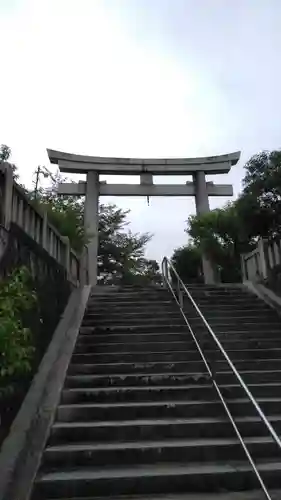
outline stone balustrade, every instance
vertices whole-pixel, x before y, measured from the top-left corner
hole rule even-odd
[[[77,286],[82,278],[81,259],[71,247],[68,238],[61,235],[57,229],[49,222],[46,212],[41,211],[28,197],[25,192],[13,179],[13,171],[8,163],[2,163],[0,166],[0,222],[3,235],[8,231],[11,223],[18,225],[24,232],[43,248],[62,266],[66,269],[67,273],[68,279],[73,285]],[[3,253],[4,242],[0,249]]]

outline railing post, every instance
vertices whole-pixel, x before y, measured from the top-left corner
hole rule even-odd
[[[87,255],[88,257],[87,251],[87,247],[84,247],[82,253],[79,263],[79,277],[80,285],[83,286],[88,285],[88,268]]]
[[[166,258],[165,258],[163,263],[164,263],[163,269],[164,271],[165,282],[164,285],[167,286],[169,285],[167,285],[168,277],[168,263]]]
[[[42,234],[42,245],[44,249],[48,251],[48,218],[47,213],[45,210],[43,216]]]
[[[8,231],[12,220],[13,198],[13,185],[14,187],[13,173],[12,169],[8,163],[4,163],[5,175],[4,199],[4,226]]]
[[[66,270],[68,278],[69,276],[70,278],[70,250],[71,250],[70,246],[70,242],[68,237],[66,236],[62,236],[61,238],[65,245],[65,257],[64,266]]]
[[[264,243],[262,238],[260,238],[258,242],[259,258],[260,269],[261,275],[263,279],[267,279],[267,268],[265,254],[264,247]]]
[[[241,254],[240,256],[241,266],[242,279],[242,283],[248,279],[247,272],[246,264],[245,259],[245,254]]]

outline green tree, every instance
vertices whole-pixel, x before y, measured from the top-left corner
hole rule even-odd
[[[114,205],[101,205],[99,217],[99,254],[98,261],[100,280],[106,283],[125,283],[132,284],[136,281],[136,277],[141,274],[141,270],[143,266],[145,247],[148,242],[151,238],[151,235],[147,233],[141,234],[135,234],[130,231],[125,230],[128,225],[127,217],[130,211],[125,211],[118,208]]]
[[[245,165],[246,174],[243,183],[244,188],[238,204],[240,212],[243,217],[243,224],[247,231],[250,235],[274,238],[281,235],[281,152],[276,150],[271,152],[264,151],[252,157]]]
[[[175,249],[171,259],[173,265],[184,283],[203,283],[202,270],[202,264],[201,253],[198,247],[191,243],[187,245],[176,249]]]
[[[143,257],[138,257],[137,261],[135,266],[126,270],[122,277],[122,283],[127,284],[139,286],[154,285],[160,284],[162,281],[162,276],[159,269],[159,265],[156,260],[147,259]]]
[[[11,150],[7,145],[3,144],[0,147],[0,162],[7,162],[9,159],[11,154]]]
[[[243,223],[241,207],[238,202],[234,202],[227,205],[223,208],[216,209],[202,215],[189,217],[188,222],[188,226],[186,230],[193,244],[199,251],[201,255],[205,254],[212,262],[217,272],[218,277],[224,282],[231,282],[240,281],[241,277],[241,273],[240,254],[250,250],[254,241],[248,234]]]
[[[11,150],[8,145],[3,144],[1,145],[0,146],[0,164],[4,162],[8,162],[9,158],[10,159],[11,154]],[[14,179],[17,180],[18,180],[17,168],[15,164],[11,164],[10,162],[10,165],[13,171]]]
[[[146,243],[151,239],[151,235],[147,233],[142,234],[132,233],[128,228],[129,223],[127,219],[129,212],[110,204],[99,206],[99,241],[98,264],[99,280],[103,283],[136,283],[143,271],[147,278],[149,274],[143,263],[147,261],[144,257]],[[58,175],[50,189],[40,189],[29,194],[31,198],[37,207],[47,212],[49,220],[58,230],[61,234],[68,237],[71,245],[78,253],[82,252],[84,245],[88,242],[90,235],[85,233],[84,224],[84,199],[73,196],[61,196],[57,194],[57,185],[62,179]],[[156,273],[153,279],[156,279]]]

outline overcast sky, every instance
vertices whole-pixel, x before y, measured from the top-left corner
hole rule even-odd
[[[241,162],[228,175],[217,177],[216,182],[233,183],[236,196],[240,189],[244,164],[251,155],[263,149],[279,148],[281,143],[281,77],[280,60],[281,38],[281,0],[0,0],[1,95],[0,142],[12,147],[14,162],[18,165],[22,181],[30,186],[33,172],[40,163],[54,171],[55,167],[48,164],[46,147],[63,151],[100,156],[145,157],[187,157],[219,154],[242,150]],[[184,231],[186,218],[195,211],[194,199],[152,199],[148,208],[146,199],[119,198],[114,200],[120,206],[131,209],[131,230],[155,233],[147,251],[149,257],[159,259],[187,241]],[[220,206],[228,200],[211,198],[211,207]],[[170,182],[178,182],[179,178],[170,178]]]

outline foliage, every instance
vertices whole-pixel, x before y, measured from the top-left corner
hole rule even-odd
[[[243,203],[244,215],[247,216],[243,222],[247,227],[248,231],[256,236],[261,236],[270,238],[274,238],[281,234],[281,151],[274,151],[270,152],[264,151],[252,157],[245,165],[246,174],[243,182],[244,188],[240,204]]]
[[[249,202],[244,196],[237,201],[226,205],[225,207],[216,209],[204,214],[189,217],[186,231],[191,239],[192,244],[201,255],[205,254],[212,263],[221,282],[236,282],[241,280],[241,272],[240,255],[245,252],[250,251],[255,243],[253,235],[245,223],[251,209]],[[186,257],[186,262],[185,266],[187,266],[190,258]]]
[[[188,245],[175,249],[171,259],[173,265],[184,283],[200,283],[203,281],[202,274],[202,264],[201,253],[199,249],[193,244],[188,244]]]
[[[58,195],[55,189],[45,190],[40,189],[36,196],[33,191],[29,195],[34,204],[43,211],[46,212],[50,223],[54,225],[61,234],[69,238],[71,247],[79,253],[83,251],[83,247],[87,242],[87,238],[85,234],[83,221],[84,215],[84,204],[75,196],[63,197]]]
[[[11,154],[11,150],[7,145],[3,144],[0,147],[0,162],[7,162]]]
[[[281,231],[281,151],[264,151],[252,157],[245,165],[245,177],[243,183],[243,190],[238,199],[222,208],[213,210],[203,215],[189,217],[186,231],[191,239],[192,245],[198,249],[200,253],[208,256],[217,270],[222,281],[236,281],[240,279],[240,254],[251,250],[256,244],[257,237],[273,238],[280,237]],[[181,264],[181,273],[189,265],[190,255],[181,254],[185,264]]]
[[[240,274],[241,270],[240,259],[240,254],[251,250],[253,242],[246,230],[244,226],[241,211],[238,207],[238,202],[228,204],[222,208],[213,210],[200,216],[191,216],[188,221],[188,226],[187,231],[196,247],[200,250],[201,254],[205,253],[215,266],[222,281],[230,282],[239,281],[241,278]]]
[[[141,234],[135,234],[130,231],[125,232],[125,229],[128,224],[127,219],[128,211],[124,211],[118,208],[114,205],[101,205],[99,217],[99,254],[98,261],[100,281],[104,283],[128,283],[126,284],[140,283],[142,275],[145,282],[150,275],[152,280],[157,280],[157,263],[144,259],[145,246],[152,236],[147,233]]]
[[[0,164],[3,162],[8,162],[9,159],[11,155],[11,150],[7,145],[3,144],[1,145],[0,146]],[[14,179],[17,180],[19,176],[18,176],[17,172],[17,168],[15,164],[11,164],[10,162],[10,165],[13,171]]]
[[[23,325],[22,316],[24,312],[32,309],[37,300],[36,295],[30,288],[30,275],[28,269],[24,267],[16,270],[5,280],[0,283],[0,396],[14,389],[11,381],[31,371],[31,362],[34,350],[32,344],[31,331]]]
[[[148,261],[144,258],[145,246],[152,236],[148,233],[140,234],[126,230],[128,225],[127,217],[130,212],[120,209],[112,204],[99,206],[99,239],[98,262],[99,281],[104,284],[115,283],[134,283],[147,282],[150,276],[152,282],[159,282],[159,270],[156,262]],[[82,252],[84,246],[89,240],[90,236],[84,230],[84,200],[74,196],[61,196],[57,194],[57,184],[63,179],[58,175],[50,189],[40,189],[35,193],[30,193],[30,197],[37,206],[47,212],[49,220],[58,230],[61,234],[68,237],[71,245],[78,253]]]
[[[151,260],[140,257],[137,261],[137,265],[133,268],[123,269],[122,275],[119,281],[122,284],[140,286],[152,285],[156,285],[162,282],[162,276],[159,270],[159,265],[156,260]]]

